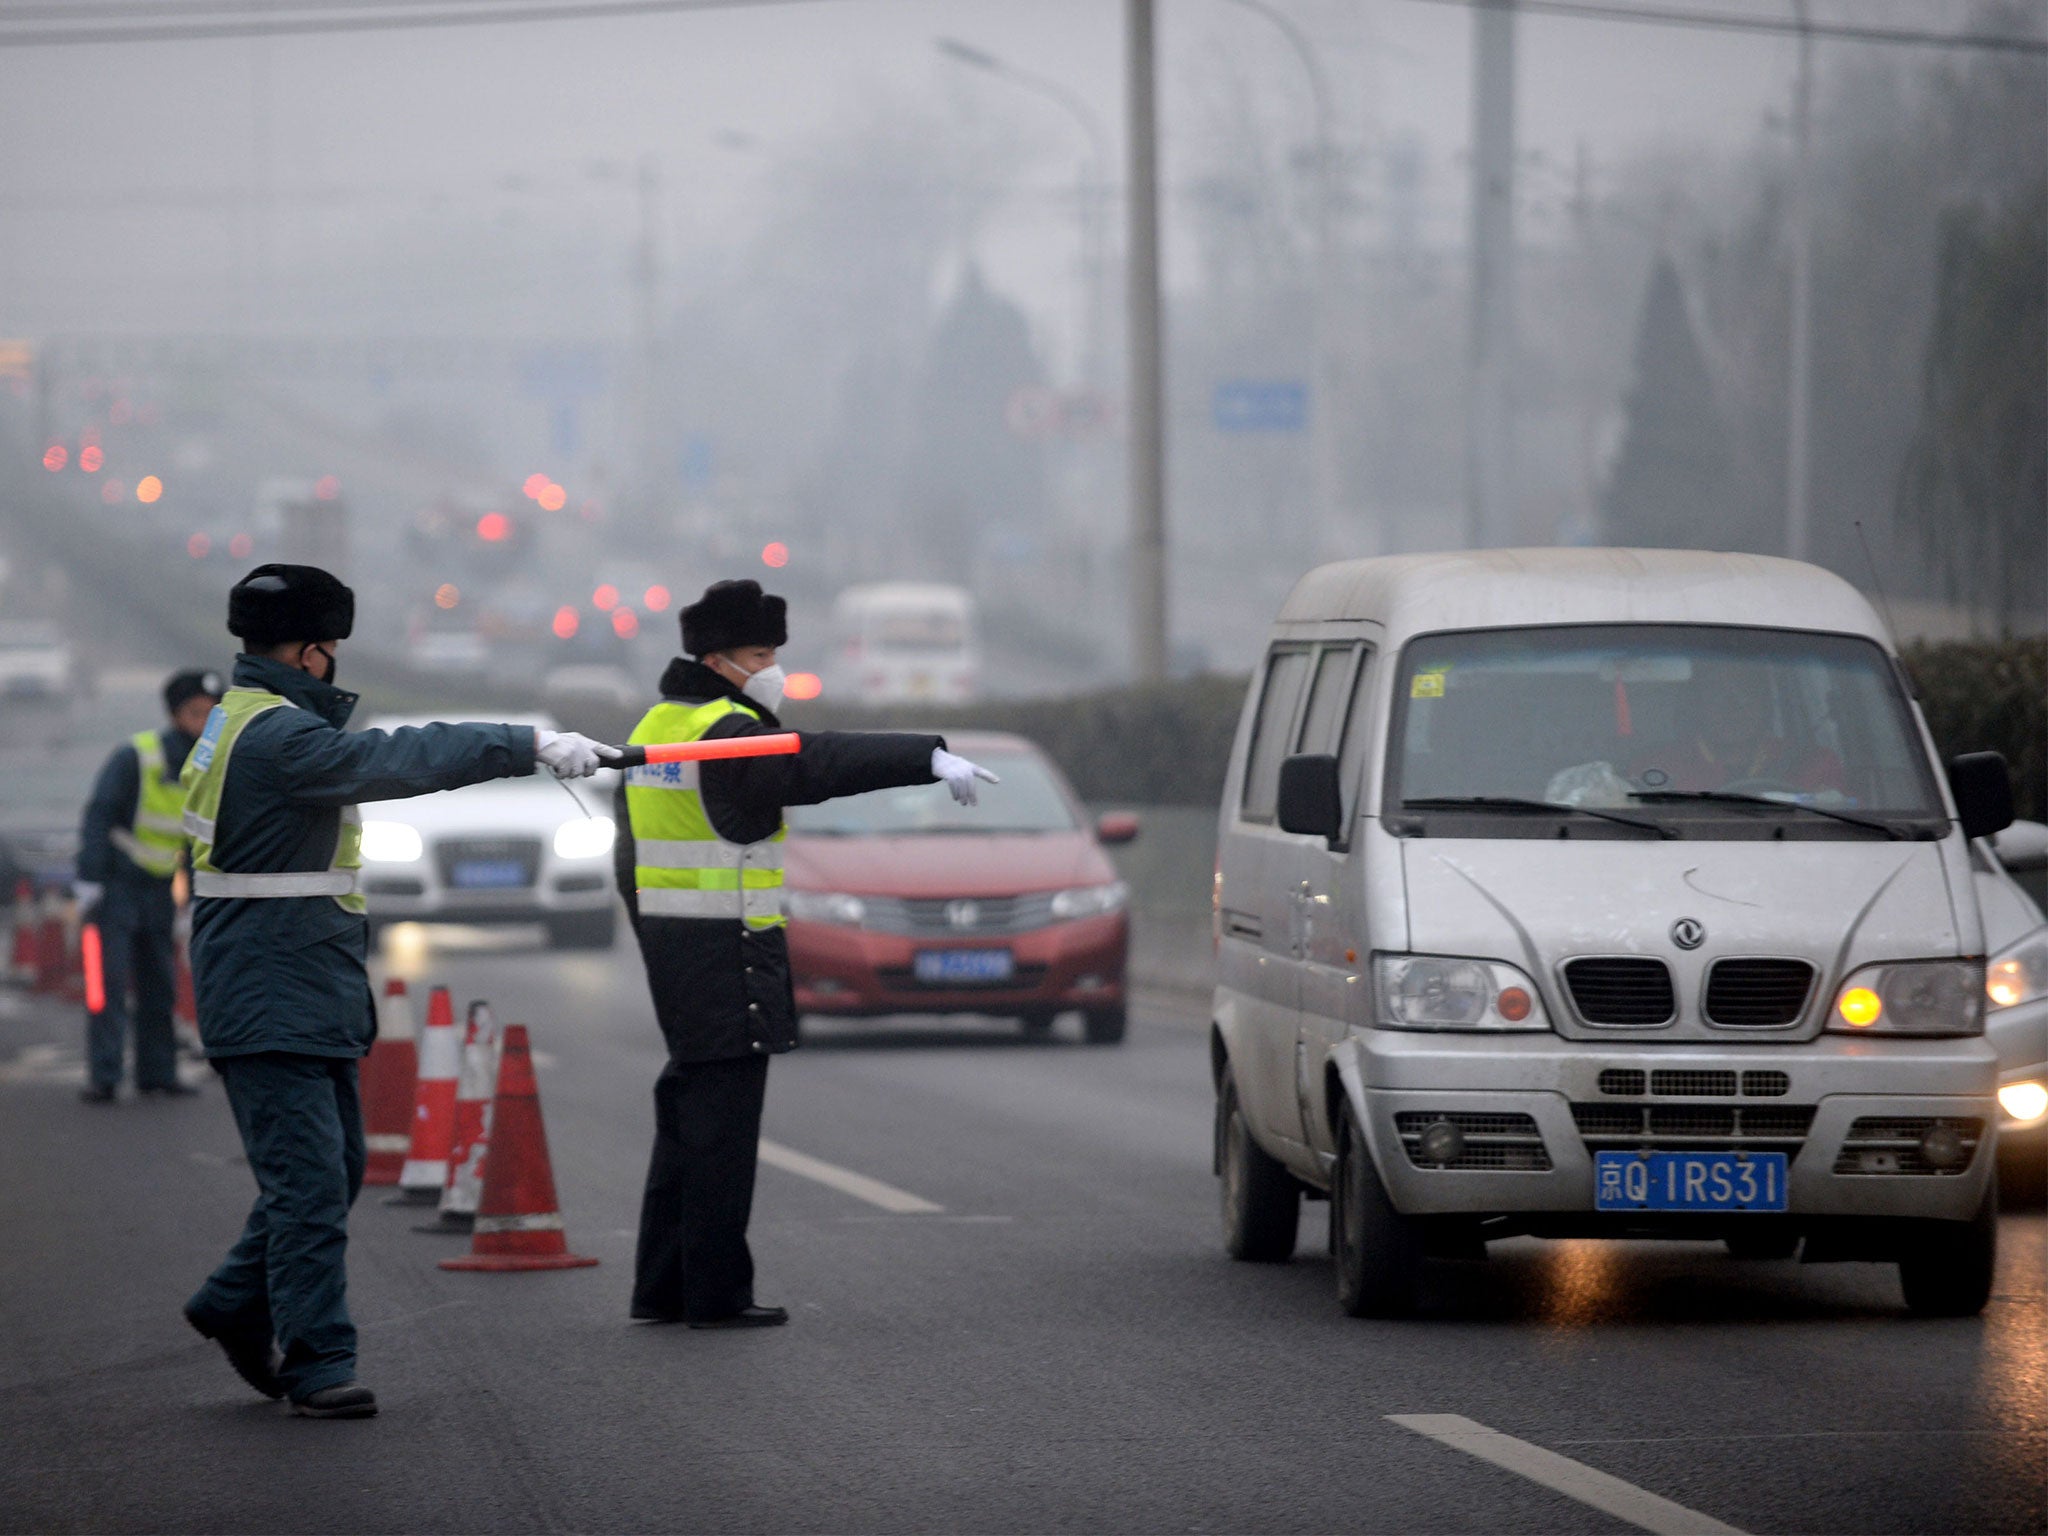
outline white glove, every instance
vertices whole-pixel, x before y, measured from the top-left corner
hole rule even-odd
[[[989,770],[942,748],[935,748],[931,760],[931,771],[936,778],[946,784],[954,799],[962,805],[973,806],[978,803],[977,779],[993,784],[1000,783],[998,776]]]
[[[74,880],[72,887],[72,893],[77,904],[81,918],[88,915],[100,904],[104,895],[104,885],[98,881]]]
[[[589,777],[603,764],[604,745],[575,732],[557,732],[543,728],[535,728],[536,758],[559,779]]]

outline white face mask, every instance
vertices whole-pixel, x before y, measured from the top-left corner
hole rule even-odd
[[[778,709],[784,699],[787,675],[783,667],[777,663],[773,663],[749,675],[742,687],[742,692],[771,711]]]

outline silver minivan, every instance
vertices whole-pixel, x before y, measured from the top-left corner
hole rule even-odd
[[[1984,1037],[1985,951],[1969,845],[2011,822],[2011,783],[2002,758],[1978,752],[1942,764],[1878,615],[1834,574],[1783,559],[1678,551],[1548,549],[1391,557],[1327,565],[1304,576],[1283,606],[1241,717],[1221,807],[1215,899],[1218,969],[1211,1042],[1224,1242],[1235,1258],[1276,1261],[1293,1253],[1301,1198],[1327,1199],[1340,1304],[1355,1316],[1402,1313],[1423,1298],[1427,1258],[1483,1258],[1487,1241],[1512,1236],[1722,1239],[1737,1257],[1895,1261],[1912,1311],[1972,1315],[1987,1301],[1995,1258],[1997,1059]]]

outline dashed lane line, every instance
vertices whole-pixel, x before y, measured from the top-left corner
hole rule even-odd
[[[759,1157],[761,1162],[822,1184],[893,1214],[904,1215],[940,1213],[943,1207],[865,1175],[813,1157],[763,1137],[759,1143]]]
[[[1523,1477],[1658,1536],[1745,1536],[1736,1528],[1574,1460],[1456,1414],[1395,1414],[1385,1416],[1392,1422]]]

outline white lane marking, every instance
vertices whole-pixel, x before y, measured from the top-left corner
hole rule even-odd
[[[859,1173],[815,1158],[764,1138],[759,1143],[759,1157],[761,1162],[822,1184],[894,1214],[928,1214],[942,1211],[943,1207]]]
[[[1385,1416],[1392,1422],[1523,1477],[1658,1536],[1745,1536],[1733,1527],[1574,1460],[1454,1414],[1395,1414]]]

